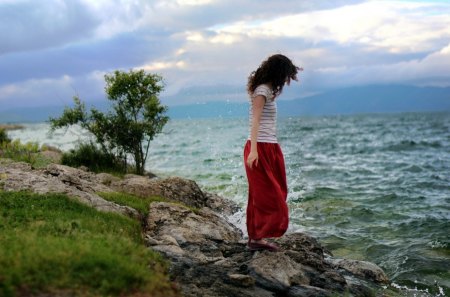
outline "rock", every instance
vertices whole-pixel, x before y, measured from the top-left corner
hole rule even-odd
[[[354,260],[346,259],[330,259],[330,261],[336,268],[340,268],[345,270],[356,276],[362,277],[364,279],[368,279],[373,281],[377,283],[385,283],[383,284],[389,283],[389,279],[382,269],[378,266],[370,262]]]
[[[333,295],[328,291],[317,287],[308,286],[304,285],[305,286],[294,286],[290,288],[289,289],[287,293],[287,297],[328,297]]]
[[[150,179],[147,177],[127,174],[123,180],[111,180],[110,186],[117,191],[130,193],[139,197],[143,197],[160,196],[172,201],[180,202],[188,206],[198,208],[206,207],[224,215],[225,216],[231,215],[240,209],[236,204],[231,201],[210,193],[204,193],[200,188],[195,181],[174,177],[163,179],[154,178]]]
[[[142,198],[147,197],[156,196],[160,196],[161,193],[157,185],[158,184],[146,177],[135,175],[126,174],[123,179],[116,180],[112,180],[109,186],[116,191],[129,193]]]
[[[145,245],[160,253],[170,261],[170,278],[179,285],[185,296],[234,296],[245,297],[292,296],[373,296],[375,291],[380,290],[380,285],[389,282],[386,274],[375,264],[363,261],[336,259],[314,238],[304,233],[290,233],[275,241],[283,250],[275,253],[264,251],[252,252],[248,250],[242,232],[228,221],[227,217],[239,210],[239,206],[216,195],[202,192],[200,188],[194,181],[178,178],[168,178],[164,179],[130,175],[122,179],[106,174],[96,174],[65,166],[53,164],[42,170],[34,170],[29,164],[5,161],[0,158],[0,187],[7,191],[29,190],[38,193],[64,193],[73,198],[102,211],[116,212],[141,219],[137,211],[132,208],[119,205],[101,198],[95,193],[102,192],[119,191],[145,197],[158,195],[165,198],[170,202],[152,202],[148,214],[142,221]]]
[[[189,206],[199,208],[207,206],[207,199],[206,195],[202,192],[200,188],[194,181],[177,177],[172,177],[158,181],[159,187],[161,191],[161,196],[171,200],[181,202]]]
[[[354,296],[366,296],[372,292],[371,285],[353,281],[364,276],[349,273],[354,279],[347,278],[325,255],[324,249],[316,239],[304,233],[294,233],[286,235],[276,241],[282,248],[281,252],[274,253],[266,251],[258,252],[250,252],[246,247],[246,243],[242,237],[242,233],[220,215],[208,208],[194,209],[176,203],[156,202],[151,204],[146,222],[145,241],[151,248],[160,252],[171,261],[171,276],[181,287],[185,296],[272,296],[276,294],[283,296],[338,296],[347,291]]]
[[[309,271],[307,275],[310,275],[311,279],[310,285],[316,287],[328,290],[334,292],[341,292],[345,291],[348,287],[348,283],[344,276],[340,272],[329,269],[324,272],[320,274],[313,272]]]
[[[146,223],[145,237],[148,244],[157,250],[159,245],[180,246],[187,251],[186,257],[203,263],[216,261],[223,258],[223,254],[221,248],[221,244],[239,241],[242,235],[240,231],[220,216],[211,211],[201,210],[195,212],[185,206],[173,203],[155,202],[151,204]],[[165,248],[162,250],[167,250],[173,254],[173,250]]]
[[[113,182],[119,182],[120,180],[121,179],[117,177],[107,173],[100,173],[96,174],[96,179],[102,184],[106,186],[110,186]]]
[[[231,282],[239,286],[244,287],[251,287],[255,285],[255,279],[248,275],[238,274],[229,274],[228,276]]]
[[[291,258],[300,263],[304,263],[318,271],[325,271],[326,269],[324,259],[324,249],[320,243],[314,238],[304,233],[293,233],[288,236],[284,236],[277,241],[281,248],[283,248]]]
[[[205,206],[206,207],[216,212],[217,213],[227,217],[232,215],[240,210],[240,208],[237,204],[230,200],[211,193],[205,193],[206,197]]]
[[[51,164],[44,169],[40,170],[33,170],[29,164],[21,162],[15,162],[0,167],[0,172],[3,191],[17,191],[26,190],[41,194],[54,193],[59,193],[66,194],[71,197],[98,210],[109,212],[114,212],[137,218],[139,217],[139,213],[131,207],[126,206],[122,206],[104,199],[97,195],[96,192],[111,192],[112,190],[98,182],[94,174],[63,165]]]
[[[284,252],[273,253],[273,252],[264,251],[256,253],[254,257],[250,260],[249,265],[250,274],[254,277],[259,285],[272,291],[287,291],[291,286],[303,284],[309,284],[310,280],[304,274],[301,264],[293,260]]]

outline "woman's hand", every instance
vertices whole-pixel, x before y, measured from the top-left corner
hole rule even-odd
[[[258,167],[258,158],[259,160],[258,152],[256,151],[251,151],[248,156],[247,159],[247,165],[251,170],[254,163],[256,167],[257,165]]]

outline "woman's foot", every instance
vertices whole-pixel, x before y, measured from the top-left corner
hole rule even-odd
[[[249,239],[248,244],[247,244],[249,249],[252,251],[263,250],[268,250],[274,252],[278,251],[280,250],[279,246],[273,243],[268,242],[262,239],[256,240]]]

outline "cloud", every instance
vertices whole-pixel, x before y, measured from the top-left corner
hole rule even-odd
[[[446,47],[431,53],[422,58],[414,59],[393,63],[366,65],[360,65],[336,67],[327,67],[315,69],[313,75],[314,79],[313,84],[320,82],[330,88],[343,87],[353,85],[382,84],[407,84],[423,86],[438,86],[443,87],[450,86],[450,42]]]
[[[69,76],[65,75],[56,79],[32,79],[16,84],[5,85],[0,87],[0,106],[4,109],[6,107],[11,108],[19,106],[23,106],[32,107],[42,105],[48,105],[51,103],[55,103],[59,100],[61,105],[66,98],[70,98],[73,94],[73,89],[70,87],[74,80]],[[68,94],[67,90],[71,90],[71,95]],[[35,96],[39,93],[39,97]],[[34,100],[30,100],[31,97]]]
[[[410,3],[391,1],[372,1],[364,3],[327,10],[316,11],[307,13],[300,13],[267,19],[244,21],[223,25],[214,30],[220,34],[245,34],[250,37],[269,38],[275,38],[284,37],[305,39],[314,44],[319,44],[327,41],[350,45],[363,45],[372,50],[384,50],[394,53],[416,52],[434,50],[442,38],[446,39],[450,38],[450,5],[438,5],[430,3]]]
[[[87,75],[94,71],[104,71],[108,72],[118,69],[122,69],[127,70],[157,59],[171,52],[173,48],[178,47],[177,41],[172,41],[168,40],[167,43],[161,42],[159,37],[147,35],[145,39],[138,35],[119,35],[113,38],[105,40],[102,39],[84,43],[68,45],[63,48],[54,48],[44,49],[33,52],[21,52],[0,56],[0,68],[5,75],[0,75],[0,85],[13,83],[31,79],[37,79],[56,78],[68,73],[73,76]]]
[[[106,72],[94,71],[86,75],[78,76],[63,75],[59,77],[50,79],[31,79],[18,83],[4,85],[0,86],[0,110],[5,110],[13,108],[22,107],[53,106],[60,106],[71,105],[73,96],[78,95],[84,102],[93,103],[105,100],[106,96],[104,92],[105,83],[104,78]]]
[[[98,22],[95,17],[87,12],[84,5],[75,1],[59,1],[55,0],[37,1],[4,1],[0,2],[0,33],[2,37],[2,41],[0,44],[0,55],[12,52],[35,50],[44,48],[61,46],[68,43],[85,39],[91,37]]]
[[[285,0],[281,1],[259,0],[140,0],[16,1],[0,0],[0,9],[2,42],[0,46],[0,104],[33,103],[69,100],[77,92],[89,101],[104,98],[104,74],[117,69],[125,70],[142,68],[160,74],[165,78],[166,90],[163,95],[171,104],[177,104],[221,99],[246,100],[245,86],[248,75],[271,53],[285,53],[306,70],[301,75],[301,87],[294,85],[283,94],[283,98],[291,99],[333,88],[364,84],[393,83],[429,85],[450,85],[449,76],[450,4],[431,1],[365,1],[361,0],[311,1]]]

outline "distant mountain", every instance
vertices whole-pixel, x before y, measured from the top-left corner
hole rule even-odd
[[[353,114],[358,113],[387,113],[433,111],[450,111],[450,88],[400,86],[397,85],[393,86],[371,86],[355,87],[335,90],[305,98],[287,101],[279,101],[278,108],[279,113],[286,116],[301,115]]]
[[[348,114],[367,113],[388,113],[411,112],[450,111],[450,88],[426,87],[396,86],[364,86],[333,90],[320,94],[304,98],[291,100],[282,100],[278,101],[278,111],[280,116],[313,115]],[[170,107],[170,115],[175,118],[220,117],[235,117],[246,116],[248,112],[248,103],[209,102],[204,104],[178,106]]]
[[[444,111],[450,111],[450,88],[399,86],[366,86],[332,90],[312,96],[293,100],[279,100],[278,109],[280,116],[312,115],[347,114],[366,113],[384,113]],[[238,117],[247,116],[248,108],[248,102],[241,103],[220,101],[214,101],[200,104],[169,106],[169,116],[174,119],[181,118]],[[0,111],[0,123],[29,122],[38,122],[47,121],[50,116],[56,117],[62,113],[64,107],[59,106],[51,107],[25,108]],[[106,110],[107,103],[101,103],[95,107],[101,110]]]

